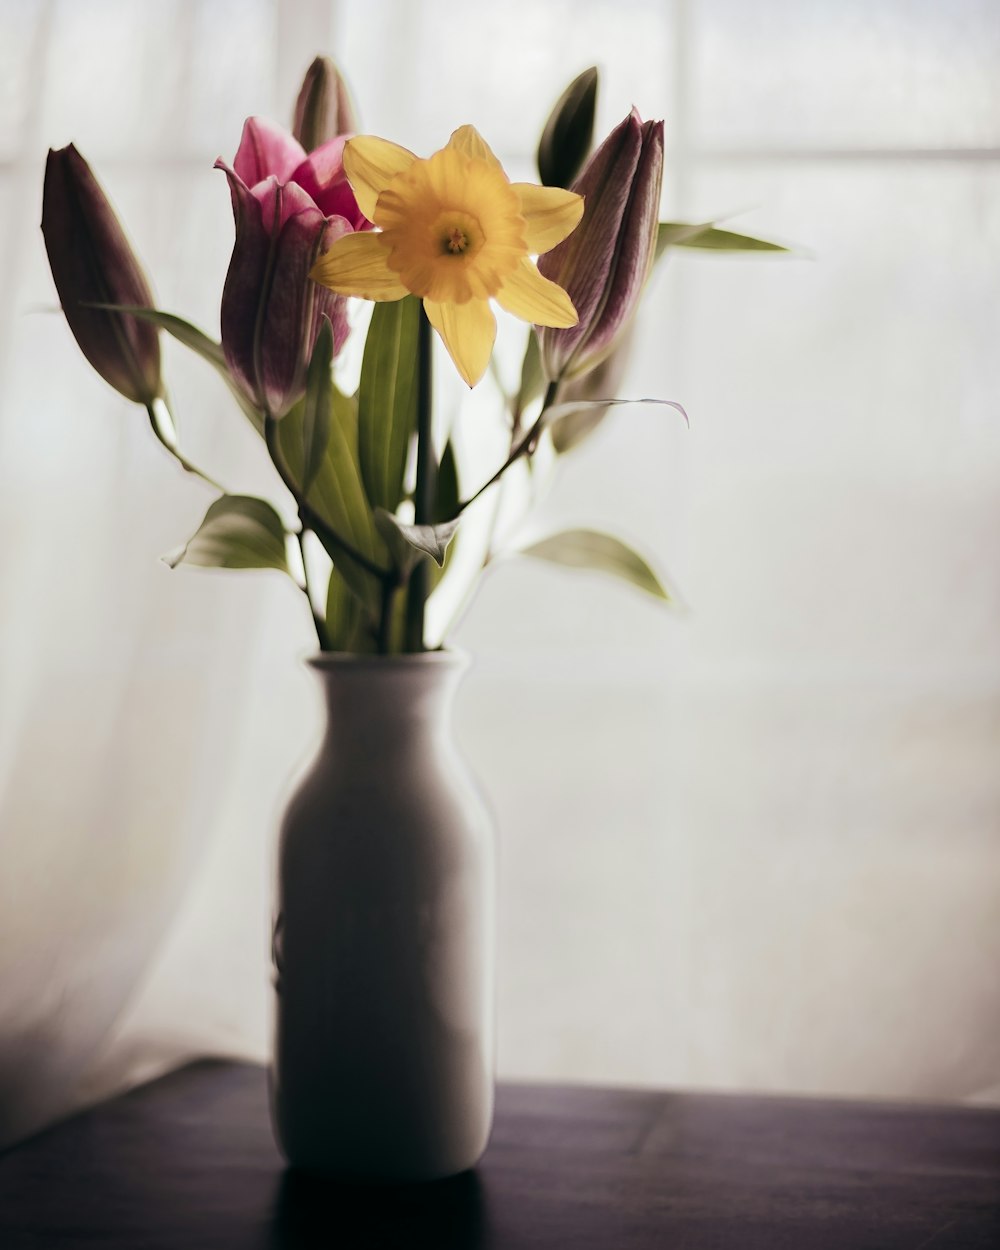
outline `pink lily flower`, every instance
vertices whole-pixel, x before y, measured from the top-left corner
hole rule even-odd
[[[244,392],[261,410],[275,417],[284,416],[304,392],[306,371],[323,316],[330,318],[336,354],[348,336],[344,299],[313,283],[307,275],[318,257],[344,234],[371,226],[358,207],[343,170],[342,155],[347,136],[336,137],[307,154],[297,140],[277,126],[259,118],[248,118],[232,167],[220,159],[215,164],[226,173],[230,185],[236,229],[236,241],[223,293],[221,315],[222,345],[229,370]]]

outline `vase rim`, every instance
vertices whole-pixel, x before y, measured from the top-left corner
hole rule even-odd
[[[411,668],[444,667],[467,667],[470,658],[467,652],[450,648],[437,650],[386,655],[331,651],[321,651],[305,656],[305,663],[314,670],[321,671],[340,669],[383,671]]]

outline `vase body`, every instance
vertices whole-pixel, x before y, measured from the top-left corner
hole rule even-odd
[[[274,932],[275,1027],[271,1076],[272,1117],[278,1143],[290,1164],[348,1179],[398,1181],[439,1179],[473,1167],[485,1147],[492,1119],[494,1052],[494,852],[491,820],[451,737],[450,707],[465,659],[450,652],[395,657],[321,655],[310,661],[327,697],[327,731],[318,755],[289,803],[280,832]]]

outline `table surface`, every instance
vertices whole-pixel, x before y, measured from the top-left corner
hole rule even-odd
[[[269,1131],[265,1071],[255,1065],[203,1060],[57,1126],[0,1157],[0,1246],[5,1250],[50,1250],[63,1247],[210,1250],[304,1247],[565,1250],[728,1250],[897,1250],[996,1250],[1000,1243],[1000,1111],[988,1109],[539,1085],[501,1085],[492,1142],[477,1171],[426,1187],[346,1187],[284,1170]]]

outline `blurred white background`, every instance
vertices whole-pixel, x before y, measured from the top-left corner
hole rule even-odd
[[[0,1138],[12,1139],[48,1118],[200,1050],[266,1056],[271,845],[283,794],[319,730],[319,698],[299,658],[313,645],[298,595],[277,575],[171,572],[157,558],[191,534],[211,498],[157,447],[141,415],[94,376],[57,315],[38,225],[45,149],[74,141],[96,168],[154,279],[159,302],[214,332],[233,233],[228,191],[212,160],[233,155],[246,114],[288,119],[300,77],[316,51],[330,52],[348,74],[365,128],[429,154],[463,121],[477,124],[513,173],[526,177],[543,118],[567,81],[595,61],[601,69],[600,133],[631,107],[667,120],[664,216],[695,221],[734,213],[734,227],[803,245],[809,256],[782,260],[674,253],[647,296],[625,394],[667,395],[686,404],[692,428],[656,409],[622,409],[562,465],[534,528],[596,522],[633,539],[665,567],[691,610],[675,616],[617,585],[514,560],[495,568],[452,640],[476,658],[457,708],[460,740],[494,805],[501,834],[499,1048],[501,1076],[1000,1102],[1000,111],[1000,7],[984,0],[517,0],[460,7],[442,0],[0,0]],[[169,374],[189,453],[239,489],[266,492],[271,481],[253,438],[214,375],[169,344]]]

